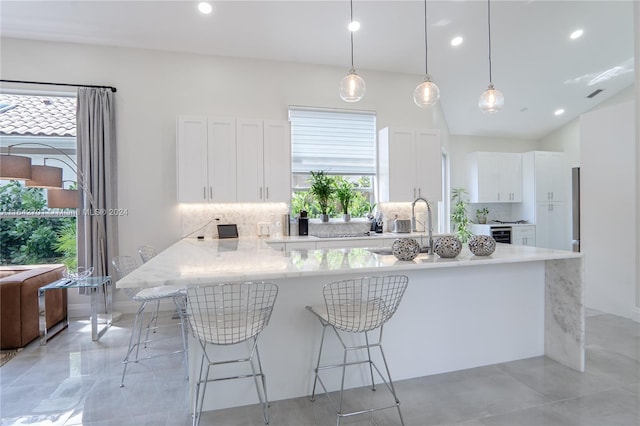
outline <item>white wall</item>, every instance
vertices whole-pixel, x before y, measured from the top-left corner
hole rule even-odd
[[[630,318],[635,318],[636,281],[635,270],[638,259],[635,242],[637,213],[636,208],[636,150],[634,121],[636,116],[634,102],[627,102],[583,114],[580,119],[581,212],[581,247],[585,257],[584,279],[586,287],[586,306]]]
[[[287,120],[287,106],[293,105],[376,110],[378,129],[388,125],[440,129],[443,147],[449,147],[449,133],[440,108],[424,110],[416,107],[412,98],[414,87],[422,81],[422,76],[358,70],[368,85],[364,100],[354,105],[344,103],[338,96],[339,82],[348,69],[322,66],[165,52],[136,49],[10,39],[3,39],[0,55],[2,79],[8,79],[117,86],[116,102],[118,165],[118,207],[128,209],[128,216],[119,217],[119,245],[121,254],[134,254],[139,244],[150,244],[159,249],[165,248],[180,238],[182,229],[176,197],[175,128],[176,116],[180,114],[228,116]],[[2,88],[21,87],[5,83]]]

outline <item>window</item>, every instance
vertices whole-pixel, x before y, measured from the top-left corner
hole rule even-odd
[[[76,209],[48,209],[48,190],[35,187],[26,187],[25,181],[3,180],[0,184],[0,239],[2,243],[0,250],[0,264],[21,264],[64,263],[71,268],[77,263],[76,221]],[[0,144],[2,153],[6,154],[10,145],[12,154],[31,157],[33,165],[45,165],[62,168],[66,189],[74,188],[77,177],[73,164],[76,154],[76,97],[50,96],[2,93],[0,97]]]
[[[375,142],[376,138],[376,121],[375,113],[367,111],[354,111],[298,107],[289,107],[289,118],[291,123],[292,159],[292,213],[297,213],[301,210],[307,210],[313,218],[318,215],[319,211],[308,191],[310,185],[309,180],[311,171],[323,171],[338,182],[346,180],[352,184],[356,196],[348,210],[352,217],[362,217],[370,211],[374,201],[373,188],[376,172]],[[329,216],[339,216],[342,212],[338,204],[329,208]]]

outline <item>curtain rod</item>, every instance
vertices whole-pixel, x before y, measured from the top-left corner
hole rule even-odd
[[[48,85],[58,86],[75,87],[97,88],[101,88],[110,89],[113,93],[117,92],[116,88],[111,86],[89,85],[77,84],[63,83],[59,83],[41,82],[31,81],[11,80],[1,79],[0,82],[15,83],[31,84]]]

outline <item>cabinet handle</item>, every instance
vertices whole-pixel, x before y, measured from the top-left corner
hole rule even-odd
[[[554,198],[554,192],[551,192],[551,200],[555,199]]]
[[[416,189],[414,186],[413,191],[413,197],[415,200],[416,196]]]
[[[421,189],[419,186],[418,191],[418,197],[421,197]]]
[[[259,192],[259,199],[262,200],[263,198],[263,189],[264,188],[260,187]]]
[[[213,199],[213,190],[211,185],[210,188],[210,199]]]
[[[266,200],[270,199],[269,198],[269,189],[270,188],[266,187]]]
[[[550,204],[550,211],[554,212],[553,211],[553,204]]]
[[[206,192],[206,186],[203,186],[203,200],[204,198],[206,201],[207,196],[206,198],[207,193]]]

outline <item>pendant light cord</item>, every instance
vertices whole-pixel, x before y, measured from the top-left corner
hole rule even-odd
[[[491,53],[491,15],[490,4],[490,0],[487,0],[488,10],[488,49],[489,57],[488,55],[489,63],[489,76],[490,84],[492,84],[492,74]]]
[[[428,48],[427,27],[427,0],[424,0],[424,18],[425,38],[425,74],[428,75]]]
[[[354,69],[354,47],[353,34],[354,32],[350,30],[351,51],[351,68]],[[354,22],[353,21],[353,0],[350,0],[350,23]]]

